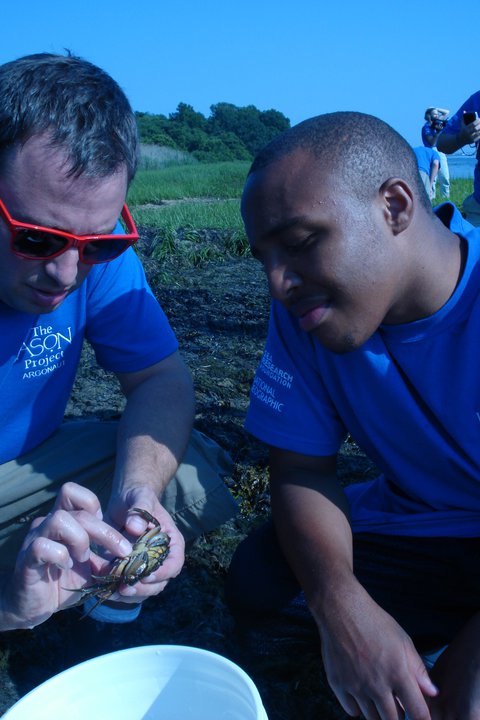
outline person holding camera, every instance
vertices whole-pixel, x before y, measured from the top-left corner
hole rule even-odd
[[[440,190],[440,194],[447,200],[450,196],[450,182],[448,162],[446,155],[442,152],[438,152],[437,144],[437,140],[439,135],[445,126],[449,113],[448,109],[433,107],[429,107],[425,112],[425,121],[421,133],[423,145],[429,148],[434,148],[438,153],[439,159],[438,179]],[[434,180],[432,192],[432,200],[436,195],[436,179]]]
[[[470,223],[476,226],[480,226],[480,122],[479,118],[480,108],[480,90],[469,97],[452,117],[448,121],[438,137],[437,148],[440,152],[450,154],[468,145],[476,145],[476,155],[477,161],[474,172],[474,192],[463,200],[463,209],[465,217]]]

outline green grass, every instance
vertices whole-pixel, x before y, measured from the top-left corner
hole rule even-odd
[[[155,228],[158,232],[159,242],[154,254],[161,261],[172,254],[182,254],[190,259],[191,264],[196,266],[207,260],[225,258],[225,252],[235,255],[245,255],[250,251],[239,209],[239,198],[231,200],[219,200],[206,203],[200,202],[183,202],[169,206],[144,209],[140,208],[134,209],[134,217],[138,226]],[[202,230],[215,231],[221,235],[221,246],[206,241]]]
[[[158,203],[164,200],[191,198],[239,198],[241,194],[249,166],[249,162],[238,161],[207,164],[194,164],[172,165],[154,170],[139,170],[129,190],[127,201],[132,206],[150,203]]]
[[[147,227],[162,228],[169,231],[173,231],[180,228],[191,227],[199,229],[210,229],[243,231],[243,225],[240,213],[240,199],[222,199],[205,202],[179,202],[174,204],[147,208],[133,207],[134,219],[138,225]]]
[[[159,259],[165,259],[168,255],[179,254],[188,255],[194,265],[222,254],[219,247],[205,241],[205,235],[198,231],[211,230],[220,233],[225,251],[237,255],[248,253],[248,245],[240,213],[240,198],[249,166],[248,162],[237,161],[207,164],[186,164],[139,171],[129,191],[127,199],[137,226],[157,229],[159,242],[154,255]]]
[[[221,257],[222,253],[218,244],[207,242],[204,230],[213,230],[220,234],[224,248],[227,252],[237,255],[248,254],[248,245],[240,213],[240,198],[249,166],[248,162],[237,161],[206,164],[199,163],[167,165],[153,169],[140,169],[129,191],[127,199],[138,227],[154,228],[158,233],[158,246],[154,254],[160,259],[179,253],[191,258],[194,265],[215,257]],[[461,210],[463,198],[472,193],[473,181],[468,179],[453,179],[451,183],[451,199]],[[438,198],[433,205],[441,203],[443,199]]]
[[[471,179],[458,178],[450,181],[450,201],[456,205],[461,211],[463,199],[473,192],[473,180]],[[444,198],[437,197],[433,204],[435,206],[445,202]],[[438,196],[438,189],[437,194]]]

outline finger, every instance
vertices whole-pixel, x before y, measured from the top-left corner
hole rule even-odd
[[[166,532],[174,526],[173,521],[166,511],[161,506],[155,497],[153,502],[149,502],[141,499],[128,509],[125,525],[126,530],[133,535],[137,536],[143,533],[149,525],[155,524],[136,510],[138,508],[145,511],[158,522],[161,529]]]
[[[125,528],[126,532],[134,537],[138,537],[144,533],[147,529],[149,525],[149,521],[136,512],[131,508],[128,512],[125,522]]]
[[[432,681],[428,673],[425,668],[425,672],[423,673],[417,678],[418,684],[423,694],[429,697],[436,697],[440,691],[437,687]]]
[[[363,717],[367,720],[397,720],[397,714],[394,707],[395,715],[383,714],[379,713],[375,704],[371,699],[367,699],[363,700],[359,700],[357,701],[361,711]]]
[[[360,707],[354,697],[348,693],[344,694],[340,694],[335,692],[337,698],[340,703],[347,714],[353,717],[358,717],[361,713]]]
[[[396,696],[389,693],[378,701],[375,708],[378,716],[383,720],[404,720],[406,716],[404,708]]]
[[[168,580],[166,580],[153,584],[146,584],[141,581],[133,586],[122,585],[118,588],[118,592],[121,597],[127,597],[141,599],[145,599],[156,595],[163,591],[168,584]]]
[[[69,549],[73,558],[79,562],[84,562],[90,558],[90,543],[94,542],[100,545],[117,556],[125,556],[131,552],[132,547],[128,540],[112,527],[98,519],[89,512],[83,510],[72,512],[60,509],[46,517],[42,524],[36,528],[35,532],[66,545]]]
[[[161,568],[141,579],[142,584],[159,584],[165,582],[178,576],[180,570],[177,570],[176,565],[172,568],[162,566]]]
[[[65,545],[54,540],[44,537],[37,537],[29,546],[25,552],[23,558],[24,564],[31,568],[37,568],[49,564],[54,565],[58,568],[65,570],[73,568],[73,561],[69,552]]]
[[[54,509],[77,510],[84,509],[100,519],[103,517],[99,500],[95,494],[87,488],[73,482],[67,482],[61,487],[56,499]]]
[[[401,705],[405,711],[405,716],[413,720],[430,720],[430,714],[427,703],[418,686],[404,688],[396,694]]]
[[[118,531],[106,522],[98,519],[89,513],[84,511],[76,511],[75,518],[88,534],[90,542],[102,548],[116,557],[124,557],[132,552],[132,544]]]
[[[40,547],[38,540],[42,539],[54,541],[65,547],[65,551],[78,561],[83,562],[88,560],[90,555],[89,544],[89,537],[86,531],[75,519],[70,513],[64,510],[58,510],[42,518],[36,518],[32,523],[21,550],[26,552],[34,546]]]

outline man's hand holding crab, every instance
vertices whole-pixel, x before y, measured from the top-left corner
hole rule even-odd
[[[0,628],[4,630],[36,627],[56,612],[79,603],[86,596],[93,595],[101,601],[107,598],[124,602],[139,602],[162,591],[169,580],[179,574],[184,562],[184,540],[170,516],[161,505],[152,490],[146,487],[132,488],[123,501],[111,506],[113,517],[124,527],[118,530],[110,524],[110,518],[103,519],[99,501],[91,491],[74,483],[67,483],[62,487],[51,513],[34,520],[22,546],[12,576],[5,581],[0,599]],[[134,552],[134,545],[148,529],[152,539],[143,550],[142,557]],[[117,559],[121,570],[114,576],[110,575]],[[124,572],[128,562],[129,576]]]
[[[10,576],[4,578],[0,598],[0,629],[5,630],[36,627],[56,612],[76,604],[79,596],[77,590],[90,583],[92,574],[102,573],[107,563],[89,549],[93,542],[115,556],[127,556],[133,547],[122,534],[103,521],[99,501],[91,491],[74,483],[67,483],[62,488],[50,513],[34,520],[18,555],[15,567]]]
[[[128,602],[129,598],[135,602],[139,602],[162,591],[170,580],[179,574],[183,566],[185,558],[185,544],[184,539],[168,512],[162,506],[154,490],[150,486],[143,485],[130,488],[126,493],[124,498],[111,499],[107,514],[115,527],[123,527],[122,531],[134,544],[147,530],[152,529],[152,545],[160,533],[168,538],[168,550],[163,557],[161,563],[158,568],[139,578],[138,582],[130,585],[124,583],[118,587],[118,592],[112,599]],[[152,548],[149,561],[150,567],[156,563],[156,550]],[[153,521],[149,520],[147,516],[140,513],[138,509],[151,516]],[[154,521],[158,522],[158,527]]]

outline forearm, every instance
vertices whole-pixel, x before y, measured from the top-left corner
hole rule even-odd
[[[322,624],[326,611],[331,611],[338,597],[342,597],[343,590],[351,583],[356,583],[352,568],[352,535],[348,517],[348,506],[346,498],[334,474],[316,477],[300,469],[281,470],[273,464],[272,509],[278,535],[284,552],[304,592],[310,608],[318,624]]]
[[[126,407],[119,425],[114,490],[121,495],[134,486],[147,484],[151,485],[159,497],[175,472],[187,446],[194,417],[194,398],[190,374],[186,371],[182,373],[177,373],[172,377],[153,376],[140,384],[128,393]]]
[[[372,599],[353,574],[353,548],[346,499],[336,479],[331,460],[311,459],[301,455],[297,464],[291,453],[277,451],[271,463],[272,481],[272,510],[280,542],[289,562],[303,589],[311,612],[318,626],[323,661],[327,678],[334,692],[348,714],[358,716],[365,707],[373,708],[372,713],[365,716],[394,720],[404,708],[410,717],[429,718],[424,696],[436,693],[410,639],[398,624]]]
[[[466,144],[468,144],[468,139],[465,138],[462,132],[456,133],[447,133],[443,132],[439,134],[437,142],[437,150],[444,153],[450,154],[455,152]]]

